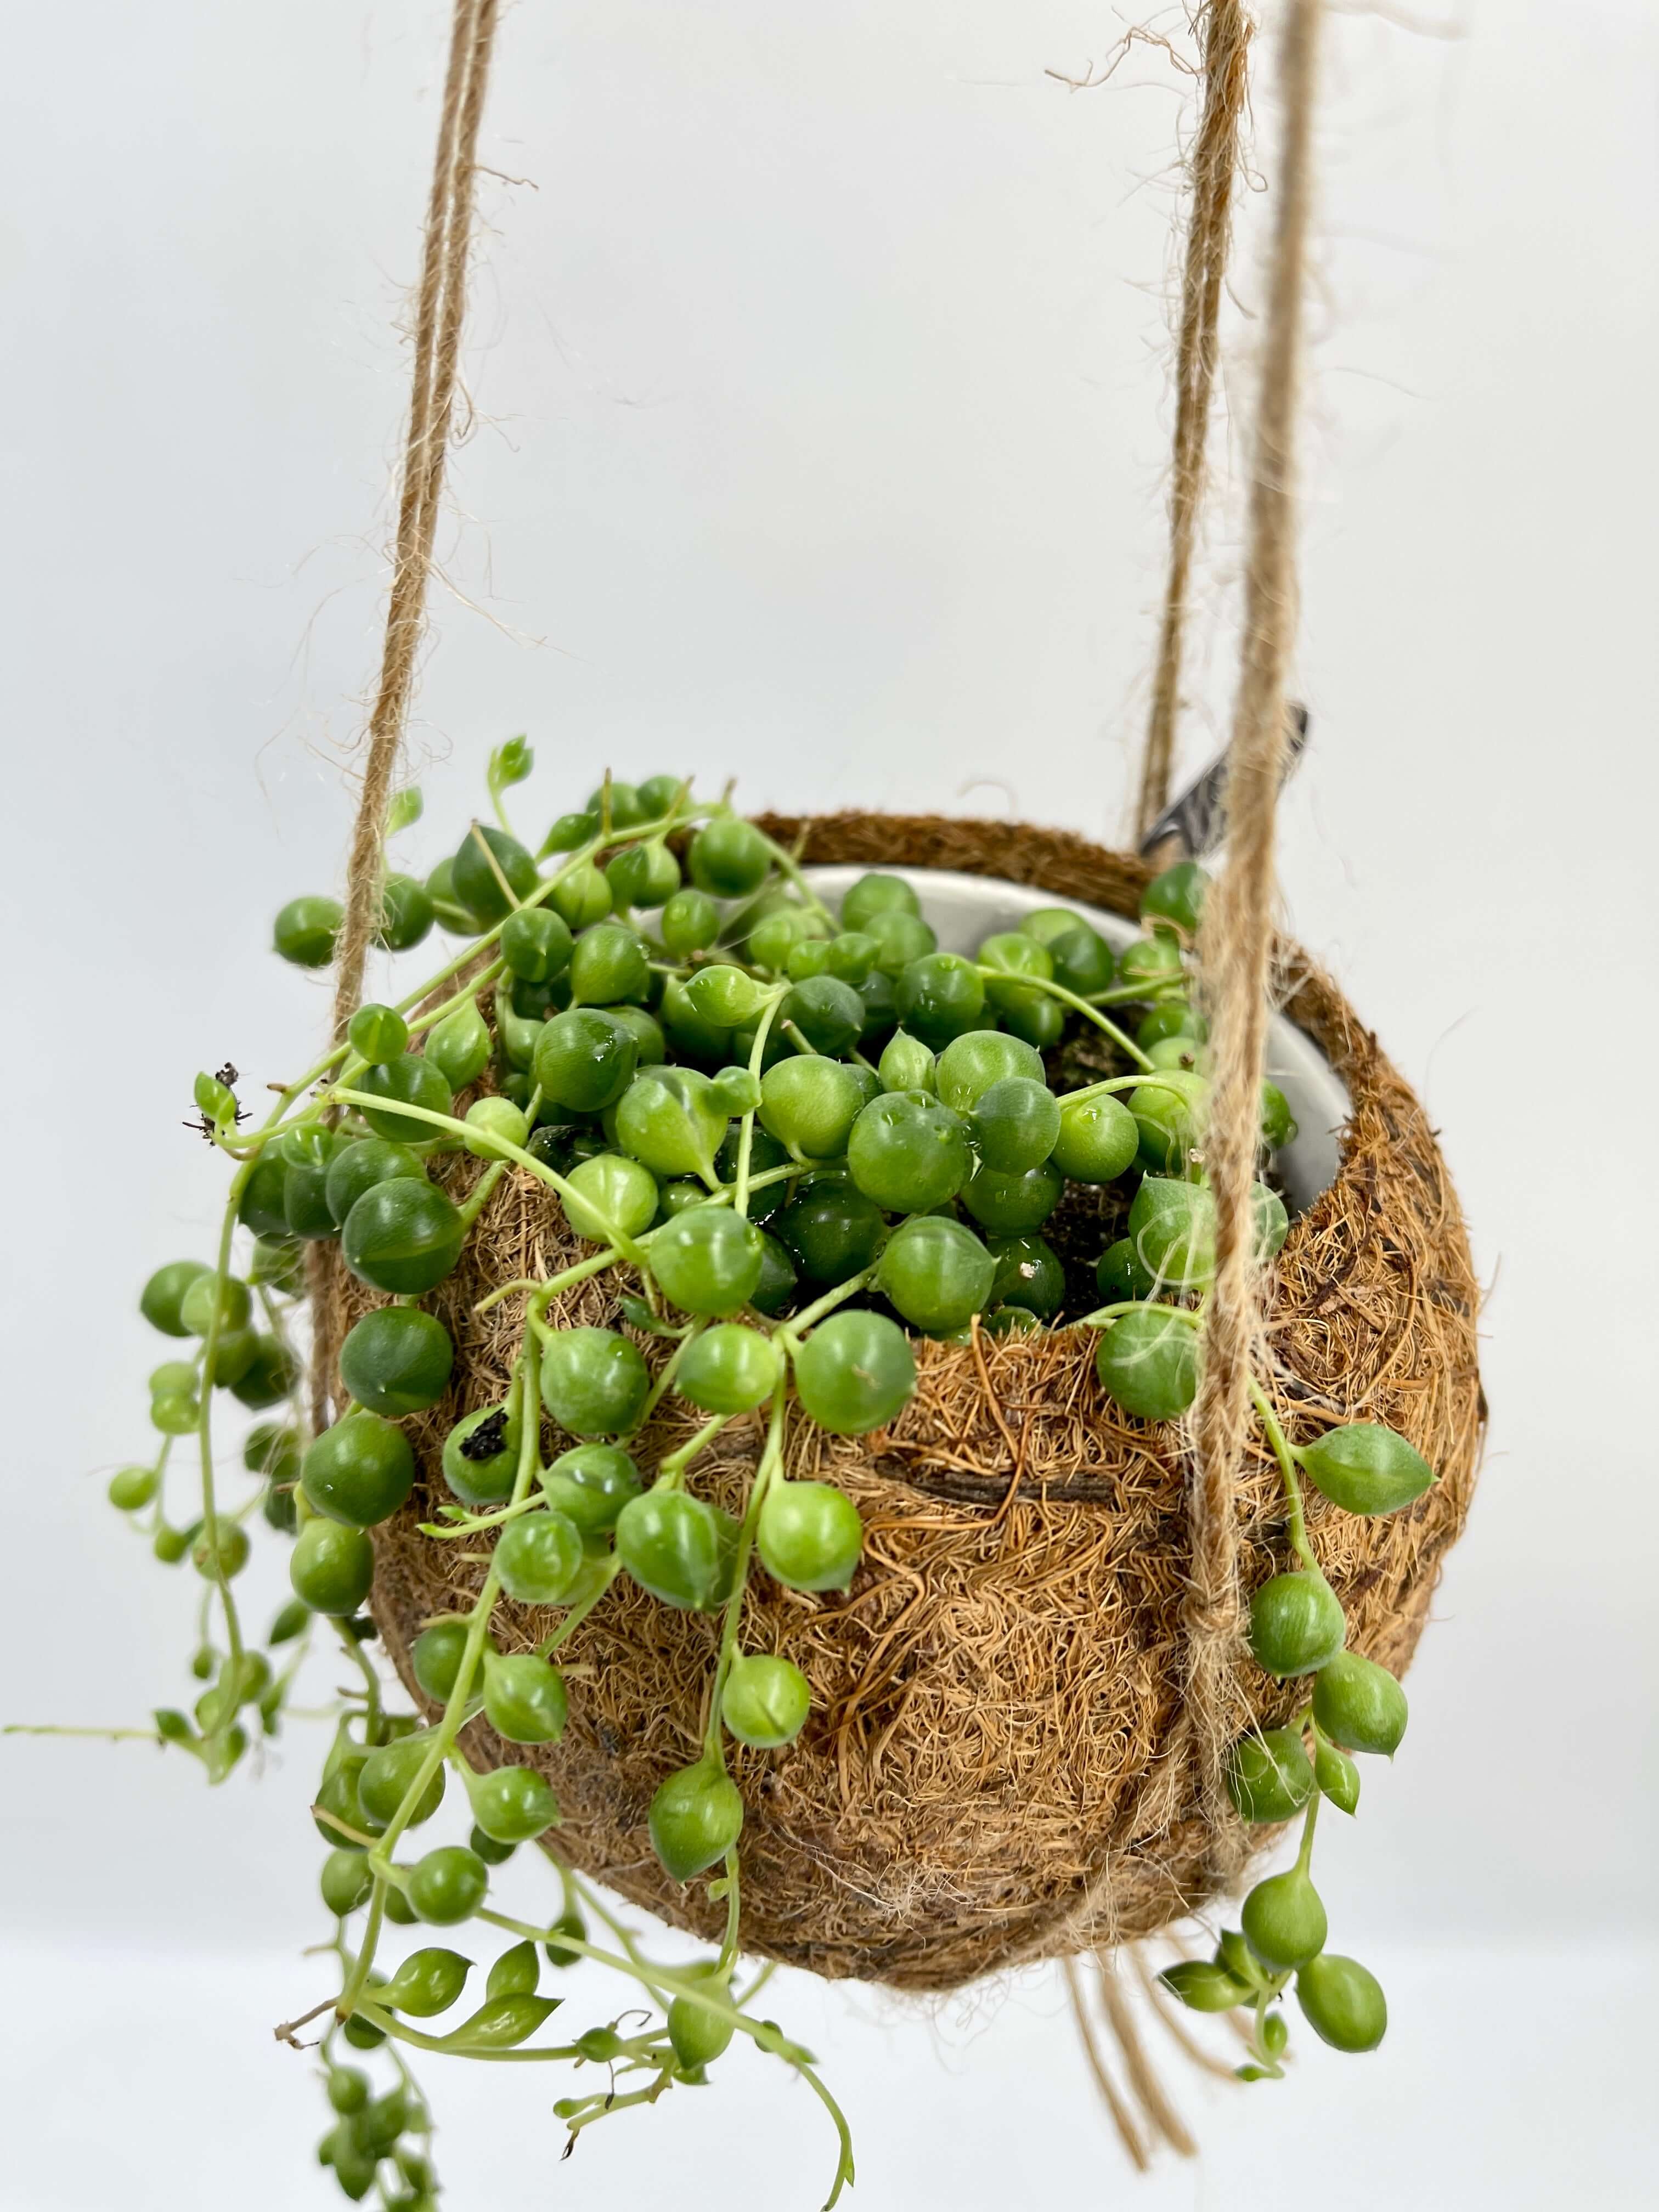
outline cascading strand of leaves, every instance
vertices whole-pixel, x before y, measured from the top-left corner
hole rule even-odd
[[[809,1684],[787,1658],[743,1647],[743,1592],[757,1570],[806,1593],[845,1589],[862,1550],[858,1511],[835,1486],[786,1475],[790,1422],[858,1437],[891,1422],[917,1387],[912,1339],[1060,1325],[1067,1269],[1042,1231],[1071,1185],[1122,1188],[1127,1230],[1098,1260],[1095,1370],[1120,1408],[1150,1421],[1179,1419],[1195,1396],[1203,1301],[1213,1273],[1213,1204],[1203,1175],[1205,1025],[1189,995],[1203,875],[1183,864],[1149,886],[1140,936],[1119,956],[1072,909],[1047,908],[964,957],[941,951],[904,878],[866,874],[832,914],[787,850],[677,777],[605,783],[531,851],[512,831],[504,796],[531,773],[531,749],[515,738],[490,759],[491,811],[426,878],[386,873],[378,942],[401,954],[443,928],[460,949],[397,1002],[364,1005],[343,1043],[289,1085],[257,1128],[237,1103],[234,1066],[197,1079],[198,1126],[234,1167],[216,1258],[161,1267],[140,1302],[155,1328],[195,1347],[151,1376],[157,1455],[109,1486],[164,1561],[191,1557],[204,1582],[194,1713],[158,1712],[155,1732],[224,1779],[258,1729],[274,1734],[319,1625],[329,1626],[361,1678],[340,1702],[314,1804],[337,1980],[305,2020],[319,2019],[333,2124],[319,2153],[348,2197],[428,2212],[436,2188],[409,2053],[564,2063],[600,2076],[556,2106],[574,2142],[599,2118],[698,2083],[738,2034],[797,2071],[827,2107],[838,2136],[831,2204],[854,2173],[847,2124],[806,2054],[740,1990],[742,1807],[727,1743],[783,1752],[810,1717]],[[1357,1653],[1307,1538],[1302,1478],[1347,1511],[1389,1511],[1422,1492],[1432,1474],[1394,1431],[1352,1424],[1292,1449],[1259,1386],[1255,1401],[1285,1475],[1291,1567],[1251,1601],[1250,1648],[1271,1675],[1312,1681],[1294,1717],[1235,1747],[1230,1787],[1245,1820],[1275,1822],[1306,1808],[1297,1866],[1256,1886],[1213,1959],[1171,1968],[1165,1984],[1195,2009],[1247,2008],[1255,2024],[1247,2079],[1280,2074],[1287,1988],[1328,2043],[1370,2049],[1386,2024],[1381,1990],[1361,1966],[1325,1951],[1326,1917],[1308,1872],[1319,1802],[1356,1808],[1355,1752],[1391,1753],[1406,1726],[1399,1684]],[[555,1792],[530,1761],[475,1772],[459,1734],[478,1714],[509,1745],[556,1744],[571,1696],[557,1654],[620,1574],[665,1605],[718,1613],[722,1626],[699,1756],[661,1781],[649,1809],[650,1838],[667,1874],[726,1903],[719,1953],[692,1966],[663,1966],[553,1850],[561,1910],[537,1925],[495,1909],[491,1870],[556,1826]],[[532,1177],[590,1249],[550,1279],[493,1285],[482,1304],[522,1298],[524,1323],[507,1397],[450,1426],[431,1540],[490,1541],[485,1581],[469,1612],[422,1629],[411,1662],[437,1720],[388,1711],[370,1658],[374,1528],[405,1504],[416,1473],[404,1421],[445,1398],[455,1350],[443,1322],[418,1302],[452,1273],[502,1176]],[[310,1240],[337,1241],[347,1268],[388,1300],[356,1322],[339,1356],[349,1407],[320,1436],[272,1411],[297,1389],[290,1331]],[[584,1957],[612,1967],[650,2007],[551,2041],[541,1973]],[[252,1644],[233,1589],[260,1521],[291,1541],[292,1601]],[[753,1477],[738,1516],[697,1494],[698,1459],[731,1424],[760,1425]],[[328,963],[342,919],[337,902],[306,896],[277,915],[275,949],[301,967]],[[386,1960],[391,1929],[461,1928],[500,1943],[478,2004],[453,2025],[476,1962],[441,1944]],[[254,1484],[233,1495],[214,1435],[216,1391],[262,1414],[240,1455]],[[642,1468],[648,1417],[670,1391],[705,1417],[690,1440]],[[499,1650],[491,1622],[501,1597],[557,1616],[533,1651]],[[436,1814],[453,1776],[466,1797],[470,1838],[411,1853],[406,1839]],[[561,1293],[614,1274],[619,1327],[566,1325]],[[1067,1085],[1058,1070],[1081,1035],[1125,1070]],[[1285,1208],[1266,1181],[1255,1192],[1261,1257],[1284,1243]],[[1295,1134],[1283,1094],[1263,1085],[1263,1157]],[[343,2047],[382,2052],[398,2075],[379,2095]],[[458,1152],[483,1164],[459,1201],[444,1183]],[[394,802],[389,836],[420,818],[413,792]],[[174,1448],[193,1446],[186,1507]]]

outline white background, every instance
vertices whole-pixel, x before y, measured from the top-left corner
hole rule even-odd
[[[1359,1820],[1322,1839],[1322,1887],[1395,1999],[1389,2040],[1364,2062],[1306,2049],[1289,2084],[1237,2094],[1182,2081],[1206,2154],[1137,2184],[1092,2106],[1054,1983],[1044,1976],[923,2014],[800,1981],[780,1984],[780,2014],[823,2054],[862,2155],[856,2203],[1253,2206],[1276,2201],[1299,2164],[1354,2206],[1650,2203],[1655,1468],[1651,976],[1657,27],[1645,0],[1483,0],[1439,22],[1332,19],[1322,143],[1302,648],[1315,743],[1284,810],[1286,910],[1413,1078],[1441,1127],[1465,1197],[1488,1304],[1486,1484],[1413,1675],[1412,1738]],[[1121,829],[1142,715],[1161,549],[1170,165],[1191,85],[1140,48],[1108,87],[1069,92],[1048,70],[1102,64],[1124,19],[1095,0],[920,0],[812,12],[738,0],[525,0],[506,15],[486,125],[483,241],[466,369],[476,408],[443,532],[441,595],[415,740],[429,823],[408,840],[428,866],[477,802],[486,750],[519,728],[541,756],[531,813],[574,804],[609,759],[619,773],[732,774],[750,803],[939,805]],[[217,1188],[210,1158],[180,1128],[191,1075],[230,1056],[256,1085],[293,1071],[319,1030],[323,989],[265,955],[283,899],[337,884],[349,811],[340,763],[372,665],[404,356],[394,329],[418,246],[444,13],[437,5],[190,1],[15,9],[0,126],[9,786],[4,1718],[115,1723],[185,1700],[189,1571],[155,1568],[100,1496],[107,1471],[141,1451],[155,1349],[131,1300],[157,1261],[200,1246]],[[7,2019],[1,2203],[18,2212],[264,2210],[337,2201],[307,2162],[321,2102],[268,2025],[323,1992],[297,1954],[319,1933],[304,1729],[211,1801],[189,1764],[136,1747],[16,1739],[3,1745]],[[452,2067],[432,2081],[455,2211],[623,2201],[653,2182],[675,2203],[811,2208],[823,2148],[805,2092],[758,2063],[704,2096],[607,2124],[570,2166],[524,2072]],[[1217,521],[1206,580],[1206,697],[1188,727],[1194,762],[1225,725],[1236,502]],[[1229,337],[1235,422],[1246,402],[1260,202],[1251,208]]]

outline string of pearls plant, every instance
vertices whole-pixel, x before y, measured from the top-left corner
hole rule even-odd
[[[491,757],[491,811],[425,879],[387,869],[378,942],[401,955],[442,929],[459,949],[395,1003],[370,1003],[256,1127],[237,1101],[234,1066],[195,1079],[198,1125],[233,1170],[215,1255],[164,1265],[143,1287],[142,1314],[181,1349],[150,1377],[155,1455],[114,1475],[108,1494],[166,1563],[190,1559],[204,1581],[194,1711],[158,1711],[152,1733],[222,1782],[258,1733],[276,1734],[313,1640],[331,1636],[351,1662],[315,1790],[330,1985],[282,2034],[315,2021],[332,2121],[318,2153],[348,2198],[429,2212],[437,2190],[412,2053],[571,2067],[567,2152],[599,2119],[706,2078],[737,2035],[794,2069],[826,2107],[838,2144],[830,2205],[854,2176],[848,2124],[806,2051],[755,2008],[768,1972],[740,1973],[743,1802],[726,1765],[727,1741],[782,1750],[808,1717],[808,1682],[787,1658],[744,1648],[744,1589],[757,1571],[807,1593],[845,1589],[861,1556],[859,1513],[833,1485],[786,1478],[784,1442],[792,1420],[855,1437],[890,1423],[916,1387],[911,1339],[1059,1324],[1069,1269],[1042,1230],[1072,1186],[1130,1191],[1126,1232],[1098,1257],[1094,1367],[1120,1407],[1150,1422],[1178,1419],[1194,1398],[1215,1218],[1203,1171],[1206,1026],[1190,994],[1203,874],[1182,864],[1149,886],[1140,936],[1118,956],[1071,909],[1042,911],[966,957],[940,951],[906,880],[866,874],[831,914],[786,849],[676,776],[605,784],[532,849],[513,834],[504,799],[532,764],[520,738]],[[1324,2040],[1348,2051],[1373,2048],[1387,2024],[1382,1993],[1363,1966],[1326,1951],[1326,1913],[1309,1873],[1319,1803],[1357,1807],[1356,1753],[1392,1754],[1407,1723],[1395,1678],[1346,1647],[1345,1617],[1308,1541],[1303,1482],[1351,1512],[1389,1512],[1422,1493],[1432,1472],[1393,1431],[1352,1424],[1292,1449],[1259,1387],[1255,1401],[1283,1474],[1290,1565],[1251,1600],[1249,1649],[1271,1675],[1311,1682],[1296,1717],[1235,1747],[1230,1787],[1247,1820],[1304,1820],[1296,1865],[1257,1884],[1213,1958],[1171,1967],[1167,1987],[1198,2011],[1244,2008],[1253,2025],[1246,2079],[1282,2072],[1286,1990]],[[665,1966],[557,1856],[555,1793],[531,1764],[474,1771],[459,1739],[473,1716],[520,1747],[556,1741],[568,1710],[559,1650],[621,1574],[666,1605],[717,1613],[722,1625],[700,1756],[659,1783],[648,1824],[663,1868],[726,1902],[725,1942],[701,1964]],[[455,1348],[422,1298],[450,1273],[501,1176],[533,1177],[590,1249],[550,1279],[495,1285],[484,1303],[521,1297],[525,1323],[507,1397],[449,1429],[432,1540],[492,1545],[477,1603],[420,1633],[412,1665],[440,1719],[390,1711],[372,1658],[373,1528],[405,1504],[416,1474],[403,1420],[444,1399]],[[308,1432],[292,1334],[310,1240],[335,1240],[350,1273],[387,1300],[350,1328],[338,1362],[350,1408],[319,1435]],[[581,1958],[624,1978],[625,2008],[576,2034],[556,2031],[542,1976]],[[740,1516],[696,1494],[698,1456],[729,1423],[758,1423],[763,1443]],[[289,1546],[293,1597],[258,1639],[242,1619],[235,1585],[262,1525]],[[559,1912],[539,1924],[496,1909],[492,1871],[534,1841],[558,1869]],[[303,968],[329,963],[343,916],[333,899],[299,897],[276,918],[276,951]],[[629,1444],[670,1390],[706,1417],[689,1443],[643,1468]],[[555,1302],[576,1282],[617,1271],[621,1328],[559,1326]],[[393,1929],[466,1928],[472,1952],[495,1945],[480,2002],[461,2008],[476,1960],[441,1944],[387,1958]],[[498,1652],[491,1618],[501,1595],[559,1613],[535,1651]],[[453,1780],[465,1800],[468,1840],[416,1846]],[[1255,1191],[1261,1255],[1285,1237],[1285,1208],[1267,1180]],[[1263,1158],[1295,1133],[1283,1094],[1263,1085]],[[215,1416],[226,1399],[261,1416],[228,1461]],[[483,1164],[460,1202],[428,1172],[460,1152]],[[413,790],[394,802],[388,841],[420,818]],[[1067,1079],[1079,1039],[1111,1073]],[[379,2092],[353,2053],[395,2069]]]

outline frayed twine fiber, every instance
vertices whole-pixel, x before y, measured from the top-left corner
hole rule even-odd
[[[1142,754],[1136,811],[1136,836],[1143,838],[1169,803],[1184,653],[1191,572],[1206,481],[1206,459],[1218,355],[1219,309],[1231,240],[1232,195],[1240,162],[1242,123],[1249,91],[1249,46],[1256,26],[1240,0],[1206,0],[1194,21],[1201,48],[1203,97],[1200,124],[1186,166],[1190,196],[1175,368],[1176,403],[1170,489],[1170,544],[1152,701]]]
[[[1254,427],[1241,670],[1228,757],[1226,865],[1206,897],[1200,935],[1200,994],[1212,1018],[1212,1086],[1204,1160],[1215,1205],[1215,1272],[1204,1326],[1203,1370],[1192,1421],[1192,1587],[1188,1610],[1190,1674],[1185,1717],[1193,1729],[1205,1798],[1224,1839],[1224,1756],[1245,1717],[1238,1680],[1242,1621],[1232,1488],[1251,1419],[1252,1372],[1260,1360],[1261,1304],[1253,1208],[1273,957],[1276,808],[1285,751],[1286,672],[1297,626],[1295,447],[1320,0],[1290,0],[1279,45],[1284,121],[1259,396]]]
[[[348,861],[346,907],[335,962],[334,1039],[341,1039],[359,1002],[367,951],[380,916],[383,873],[382,837],[416,676],[459,370],[473,217],[477,145],[497,20],[496,0],[456,0],[425,227],[422,269],[415,306],[411,392],[401,465],[394,556],[376,695],[368,725],[367,757]]]
[[[744,1605],[744,1648],[787,1654],[811,1679],[815,1709],[796,1745],[778,1753],[734,1751],[742,1796],[744,1949],[818,1972],[925,1990],[950,1989],[998,1968],[1140,1937],[1192,1911],[1228,1883],[1268,1832],[1207,1814],[1192,1730],[1183,1724],[1191,1552],[1183,1434],[1121,1415],[1093,1378],[1093,1335],[1060,1330],[960,1346],[918,1342],[919,1390],[887,1431],[840,1440],[793,1420],[788,1470],[839,1482],[864,1516],[866,1555],[848,1592],[807,1596],[755,1575]],[[1395,1425],[1440,1472],[1434,1488],[1400,1514],[1365,1521],[1309,1500],[1312,1542],[1348,1614],[1352,1647],[1400,1671],[1415,1649],[1444,1553],[1465,1522],[1484,1416],[1476,1364],[1477,1291],[1460,1211],[1424,1111],[1332,983],[1283,940],[1275,946],[1276,996],[1331,1058],[1353,1102],[1336,1182],[1293,1226],[1267,1287],[1263,1329],[1273,1404],[1294,1441],[1346,1418]],[[620,1580],[566,1648],[574,1676],[569,1728],[560,1745],[526,1753],[471,1724],[467,1753],[481,1765],[531,1758],[550,1775],[565,1813],[552,1844],[575,1866],[669,1921],[714,1939],[724,1909],[665,1879],[648,1844],[646,1808],[659,1781],[697,1751],[719,1622],[667,1609]],[[433,1412],[407,1424],[421,1470],[411,1505],[376,1533],[375,1620],[413,1697],[408,1646],[425,1621],[471,1605],[483,1576],[471,1547],[417,1533],[447,1494],[437,1467],[441,1437],[464,1412],[501,1397],[520,1331],[516,1302],[478,1317],[472,1304],[500,1281],[552,1272],[574,1249],[556,1201],[528,1176],[504,1177],[454,1274],[429,1299],[458,1344],[453,1390]],[[762,823],[812,861],[962,869],[1133,915],[1149,870],[1071,833],[952,818],[848,814]],[[1251,1431],[1233,1495],[1241,1581],[1248,1590],[1285,1564],[1282,1492],[1271,1455]],[[758,1449],[758,1428],[738,1423],[692,1470],[696,1490],[735,1509]],[[380,1300],[335,1263],[318,1320],[331,1376],[343,1329]],[[1251,1712],[1265,1725],[1286,1717],[1295,1696],[1247,1664],[1239,1670]],[[579,1286],[562,1318],[614,1322],[617,1277]],[[671,1399],[637,1443],[645,1469],[690,1430]],[[496,1632],[514,1649],[546,1634],[557,1617],[503,1603]]]

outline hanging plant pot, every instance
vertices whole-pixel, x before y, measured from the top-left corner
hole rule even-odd
[[[738,2036],[801,2078],[834,2124],[828,2210],[854,2177],[851,2131],[809,2053],[754,2007],[744,1955],[922,1990],[1146,1936],[1230,1890],[1252,1856],[1300,1812],[1297,1864],[1253,1886],[1212,1954],[1165,1968],[1163,1990],[1195,2011],[1233,2014],[1253,2081],[1282,2075],[1289,2002],[1337,2050],[1375,2049],[1388,2009],[1368,1970],[1334,1950],[1310,1867],[1319,1809],[1356,1810],[1362,1754],[1392,1755],[1407,1727],[1402,1674],[1470,1500],[1481,1426],[1474,1281],[1459,1208],[1422,1109],[1333,984],[1271,932],[1273,835],[1291,638],[1295,398],[1316,8],[1286,14],[1285,153],[1252,478],[1241,678],[1226,765],[1229,868],[1206,920],[1200,871],[1161,874],[1068,833],[924,816],[744,820],[676,774],[602,785],[531,850],[511,835],[504,796],[533,765],[523,738],[490,757],[490,808],[423,881],[388,869],[387,842],[421,817],[419,793],[397,790],[456,387],[477,129],[495,23],[495,0],[456,0],[420,289],[393,576],[344,899],[300,897],[276,918],[276,951],[336,977],[330,1042],[255,1118],[231,1064],[195,1079],[196,1127],[230,1165],[215,1254],[158,1268],[139,1304],[170,1351],[150,1376],[154,1455],[108,1486],[158,1557],[205,1580],[192,1710],[156,1711],[154,1735],[222,1782],[283,1718],[312,1649],[348,1662],[315,1787],[325,1990],[276,2031],[318,2030],[331,2118],[318,2153],[348,2199],[431,2205],[430,2126],[405,2051],[537,2061],[570,2069],[567,2149],[607,2115],[697,2085]],[[1154,831],[1168,794],[1249,20],[1220,4],[1202,11],[1205,93],[1183,308],[1170,568],[1139,817]],[[258,1636],[237,1587],[258,1521],[287,1544],[293,1596]],[[404,953],[440,927],[462,947],[392,1004],[363,1001],[370,947]],[[617,2009],[580,2027],[540,1984],[580,1957],[626,1984]],[[660,1962],[602,1893],[616,1891],[718,1947],[693,1964]],[[1190,2150],[1109,1990],[1104,2001],[1150,2126]],[[521,1843],[555,1861],[558,1905],[502,1897]],[[261,1417],[227,1466],[214,1423],[226,1395]],[[371,1652],[380,1640],[419,1711],[392,1711]],[[1097,2077],[1134,2160],[1146,2152],[1089,2040]],[[396,2045],[381,2089],[349,2058]],[[311,1308],[309,1390],[289,1327]],[[1281,1012],[1264,1064],[1259,1047],[1271,981]]]
[[[945,1990],[1001,1966],[1142,1936],[1193,1911],[1275,1830],[1270,1821],[1216,1833],[1183,1702],[1190,1548],[1182,1427],[1127,1415],[1096,1379],[1096,1330],[1063,1328],[915,1343],[916,1389],[886,1427],[845,1437],[793,1416],[786,1450],[790,1478],[828,1480],[858,1508],[865,1550],[849,1586],[810,1592],[751,1575],[743,1606],[742,1650],[792,1661],[811,1686],[811,1716],[787,1748],[734,1748],[730,1771],[742,1803],[743,1947],[817,1972]],[[1346,1422],[1381,1423],[1404,1437],[1438,1478],[1401,1510],[1359,1516],[1310,1495],[1308,1532],[1347,1621],[1347,1648],[1399,1674],[1412,1657],[1445,1551],[1464,1524],[1481,1425],[1474,1279],[1457,1204],[1424,1111],[1332,982],[1282,945],[1287,1052],[1320,1110],[1310,1039],[1349,1102],[1326,1188],[1306,1195],[1271,1272],[1265,1391],[1293,1445]],[[651,1804],[665,1778],[696,1759],[720,1635],[720,1615],[665,1604],[621,1577],[559,1653],[573,1682],[568,1723],[556,1744],[505,1746],[480,1717],[460,1739],[476,1767],[533,1763],[550,1781],[563,1818],[547,1840],[562,1858],[663,1917],[713,1940],[726,1924],[725,1902],[673,1878],[652,1845]],[[376,1529],[373,1613],[407,1687],[434,1715],[410,1656],[421,1630],[471,1608],[484,1575],[483,1547],[422,1533],[451,1492],[441,1468],[455,1424],[505,1400],[521,1334],[520,1300],[479,1306],[507,1284],[546,1279],[590,1253],[544,1187],[509,1173],[481,1212],[461,1262],[427,1301],[456,1346],[447,1395],[405,1425],[417,1474],[408,1504]],[[1012,884],[1131,918],[1151,872],[1073,834],[940,817],[848,815],[761,824],[811,867],[946,872],[984,880],[987,934]],[[1247,1593],[1285,1565],[1279,1470],[1265,1441],[1254,1445],[1237,1487],[1242,1580]],[[673,1341],[629,1325],[640,1281],[620,1269],[575,1285],[547,1312],[552,1327],[619,1329],[659,1372]],[[696,1495],[736,1516],[754,1475],[764,1425],[762,1414],[727,1427],[696,1462]],[[704,1414],[671,1391],[628,1445],[644,1468],[691,1444]],[[383,1301],[335,1263],[318,1321],[329,1370],[345,1331]],[[1289,1719],[1306,1694],[1240,1656],[1251,1717],[1264,1730]],[[504,1601],[492,1631],[502,1653],[534,1649],[562,1616]],[[1109,1204],[1069,1232],[1091,1263],[1117,1229]],[[934,910],[963,920],[962,886]],[[454,1166],[457,1194],[480,1170]]]

